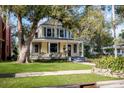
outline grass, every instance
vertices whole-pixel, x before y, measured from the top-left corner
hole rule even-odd
[[[13,62],[4,62],[6,63],[2,62],[0,64],[0,73],[13,73],[28,72],[38,72],[49,71],[53,71],[68,70],[85,70],[90,69],[93,67],[91,66],[82,64],[78,64],[74,63],[64,62],[64,63],[62,62],[58,63],[60,62],[52,63],[34,63],[24,64],[20,64]]]
[[[48,76],[36,77],[20,78],[0,78],[0,87],[3,88],[24,88],[39,87],[54,86],[62,85],[73,84],[77,84],[87,82],[93,82],[100,81],[111,80],[115,80],[115,79],[117,80],[118,78],[114,78],[102,76],[93,74],[85,74],[81,75],[77,74],[79,75],[66,75],[52,76]]]

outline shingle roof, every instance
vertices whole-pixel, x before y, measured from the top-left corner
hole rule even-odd
[[[62,26],[62,23],[55,19],[51,18],[45,18],[39,21],[41,22],[38,24],[43,25],[57,25]]]

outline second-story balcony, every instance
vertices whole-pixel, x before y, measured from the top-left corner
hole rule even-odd
[[[72,33],[72,32],[65,30],[67,29],[61,29],[63,28],[59,29],[58,28],[56,29],[52,28],[48,28],[44,27],[44,29],[40,30],[39,31],[35,33],[34,39],[46,39],[44,38],[49,39],[74,39],[74,37]]]

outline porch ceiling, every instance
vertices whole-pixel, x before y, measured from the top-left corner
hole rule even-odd
[[[83,42],[78,40],[74,40],[62,39],[33,39],[32,43],[33,42],[65,42],[76,43],[80,43]]]

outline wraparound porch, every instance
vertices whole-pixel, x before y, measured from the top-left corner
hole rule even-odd
[[[34,39],[31,44],[30,49],[30,56],[31,54],[30,58],[33,59],[64,59],[68,57],[83,56],[82,49],[83,51],[82,47],[83,49],[82,45],[83,46],[81,41],[69,40],[56,40],[46,39],[48,40],[44,39],[46,40],[41,39],[43,40]]]

